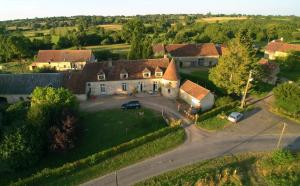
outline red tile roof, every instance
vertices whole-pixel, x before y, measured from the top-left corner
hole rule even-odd
[[[278,69],[279,67],[279,65],[277,63],[269,61],[268,59],[263,58],[258,61],[258,63],[264,67],[268,68],[269,70],[274,71]]]
[[[90,61],[92,57],[92,51],[90,50],[40,50],[38,53],[36,62],[65,62],[63,61],[72,62],[83,62]]]
[[[295,44],[291,44],[285,43],[281,41],[273,41],[269,43],[268,44],[265,50],[271,52],[277,52],[275,51],[282,52],[287,52],[296,51],[300,51],[300,45]]]
[[[189,80],[188,80],[182,85],[181,85],[180,89],[186,92],[186,93],[199,100],[203,99],[206,95],[210,93],[211,92],[207,89]]]
[[[87,63],[82,71],[83,72],[68,74],[65,82],[65,86],[69,89],[78,94],[81,93],[85,93],[85,82],[98,82],[97,75],[98,72],[103,71],[106,77],[106,81],[116,81],[120,80],[120,74],[125,68],[128,74],[128,80],[140,79],[144,79],[143,76],[143,72],[146,67],[151,73],[151,78],[155,78],[155,70],[157,67],[165,71],[169,64],[169,58],[165,58],[161,59],[156,59],[134,60],[127,60],[111,61],[91,63]]]
[[[176,65],[174,61],[174,59],[172,59],[167,68],[162,78],[166,80],[172,81],[176,81],[180,79],[178,73]]]
[[[153,52],[156,53],[164,53],[162,54],[168,53],[172,55],[172,57],[186,57],[205,56],[219,56],[219,53],[216,47],[213,43],[205,43],[201,44],[171,44],[167,45],[159,44],[153,45]]]

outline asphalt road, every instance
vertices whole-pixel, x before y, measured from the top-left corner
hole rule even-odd
[[[277,142],[284,122],[287,122],[287,128],[280,147],[287,146],[293,149],[300,149],[300,125],[294,123],[290,121],[277,116],[267,111],[264,105],[259,105],[262,107],[254,110],[247,114],[244,120],[238,124],[230,126],[219,132],[209,132],[203,131],[195,127],[195,125],[188,125],[184,128],[187,134],[187,140],[180,146],[173,150],[146,160],[124,168],[117,171],[118,185],[125,186],[133,184],[146,179],[180,167],[204,160],[226,155],[232,155],[237,153],[253,151],[269,151],[276,148]],[[170,101],[159,98],[138,98],[144,106],[159,110],[163,108],[168,108],[169,111],[179,116],[176,112],[176,105]],[[85,183],[82,185],[112,186],[116,185],[116,173],[111,173]],[[106,103],[112,103],[112,98],[107,98],[106,102],[101,99],[102,103],[100,107],[98,103],[93,103],[94,106],[86,105],[92,111],[101,110]],[[108,104],[111,106],[115,104]]]

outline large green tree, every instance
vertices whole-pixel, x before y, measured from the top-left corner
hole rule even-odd
[[[211,69],[209,75],[209,79],[217,86],[225,90],[229,94],[234,94],[241,95],[246,85],[250,70],[254,72],[258,72],[258,65],[256,64],[256,60],[254,55],[251,51],[253,50],[250,45],[247,41],[242,35],[243,34],[238,34],[236,38],[229,42],[227,50],[219,60],[217,66]]]
[[[285,83],[278,86],[273,90],[275,98],[275,103],[278,107],[282,109],[286,112],[288,112],[291,116],[296,118],[300,118],[300,88],[298,84],[294,83]]]

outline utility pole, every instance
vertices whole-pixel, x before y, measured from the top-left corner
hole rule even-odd
[[[279,149],[283,135],[286,128],[287,123],[286,125],[286,123],[282,123],[284,124],[282,130],[282,131],[277,144],[277,149]]]
[[[253,79],[252,78],[252,71],[251,69],[249,75],[248,79],[244,93],[241,101],[241,108],[243,108],[245,104],[245,101],[247,93],[250,83]]]
[[[118,182],[117,171],[115,171],[115,176],[116,186],[118,186]]]

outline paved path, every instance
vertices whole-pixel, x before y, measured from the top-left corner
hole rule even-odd
[[[286,122],[288,126],[281,145],[296,149],[300,149],[300,126],[290,121],[281,118],[267,111],[262,104],[263,109],[256,109],[246,115],[246,118],[238,124],[229,127],[219,132],[207,132],[200,130],[194,125],[186,125],[185,130],[187,134],[187,139],[184,144],[173,150],[146,160],[124,168],[118,171],[118,183],[122,186],[130,185],[156,175],[187,165],[203,160],[205,160],[225,155],[229,155],[241,152],[256,151],[268,151],[276,148],[277,141],[282,127],[282,123]],[[176,111],[176,104],[164,98],[159,97],[155,98],[137,98],[145,107],[149,107],[156,110],[160,110],[167,107],[170,112],[180,116]],[[103,99],[91,104],[82,105],[83,109],[94,111],[105,108],[112,108],[120,105],[120,97]],[[105,186],[116,185],[116,180],[115,173],[112,173],[90,181],[82,185],[101,185]],[[124,102],[132,98],[122,98]],[[110,104],[105,104],[108,99]]]

